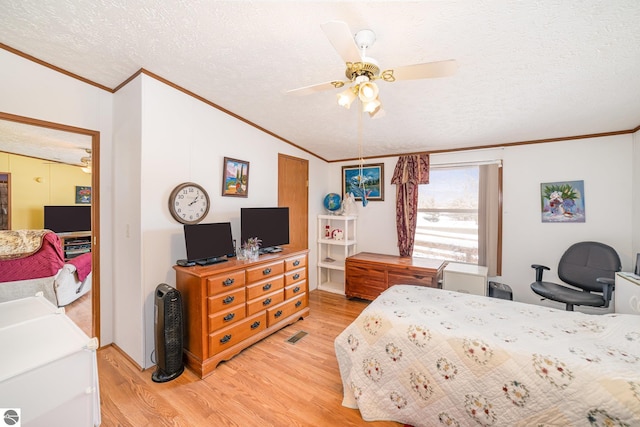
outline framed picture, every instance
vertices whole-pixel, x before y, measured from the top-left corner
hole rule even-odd
[[[358,165],[342,166],[342,195],[348,193],[352,193],[357,201],[362,199],[364,193],[368,201],[384,201],[384,163],[378,163],[376,164]]]
[[[89,186],[76,186],[75,189],[75,203],[78,204],[91,204],[91,187]]]
[[[249,162],[225,157],[224,159],[223,172],[223,179],[222,196],[248,197]]]
[[[541,183],[541,208],[542,222],[570,222],[585,223],[585,215],[584,181],[568,181],[545,183]]]

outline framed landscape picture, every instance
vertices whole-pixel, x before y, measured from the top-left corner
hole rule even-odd
[[[223,179],[222,196],[248,197],[249,162],[225,157],[223,167]]]
[[[384,163],[378,163],[376,164],[370,164],[362,165],[362,169],[359,165],[342,166],[342,195],[348,193],[352,193],[357,201],[362,200],[363,194],[366,194],[366,199],[370,201],[384,201]]]

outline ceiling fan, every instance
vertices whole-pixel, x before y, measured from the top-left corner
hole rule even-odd
[[[306,95],[330,89],[340,88],[350,83],[355,84],[338,95],[338,104],[348,109],[357,96],[363,103],[363,111],[373,116],[380,110],[381,104],[378,98],[378,89],[374,82],[380,79],[387,82],[393,82],[397,80],[407,80],[444,77],[454,74],[457,69],[457,63],[453,59],[434,62],[421,63],[386,69],[382,71],[377,61],[365,54],[375,41],[375,33],[368,29],[358,31],[354,36],[346,23],[341,21],[330,21],[320,25],[323,31],[346,65],[345,75],[348,80],[344,81],[336,80],[290,90],[286,93],[297,95]]]

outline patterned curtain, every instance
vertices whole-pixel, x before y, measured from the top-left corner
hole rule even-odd
[[[399,256],[411,256],[413,251],[417,218],[418,185],[429,183],[429,154],[414,155],[402,156],[398,159],[391,182],[397,185],[396,210],[396,222],[399,252]]]

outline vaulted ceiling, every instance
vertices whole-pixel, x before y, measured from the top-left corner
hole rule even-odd
[[[363,155],[367,157],[424,151],[435,151],[632,130],[640,124],[640,3],[636,0],[506,1],[217,1],[195,0],[1,0],[0,43],[112,90],[143,68],[328,161],[358,157],[358,106],[347,110],[336,104],[337,88],[300,97],[287,94],[287,90],[345,78],[345,64],[320,27],[331,19],[346,22],[353,33],[362,29],[373,29],[377,41],[365,52],[385,69],[416,63],[456,59],[459,70],[451,77],[391,82],[378,81],[384,116],[372,119],[365,115],[362,124]]]

